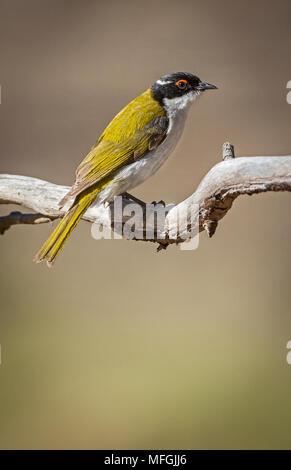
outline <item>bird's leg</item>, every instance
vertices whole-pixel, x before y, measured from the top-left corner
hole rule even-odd
[[[143,201],[128,193],[129,192],[125,192],[121,194],[123,195],[122,196],[128,199],[129,199],[145,208],[146,207],[146,203]],[[166,204],[163,200],[158,201],[160,202],[155,201],[151,202],[151,205],[163,205],[165,208]]]
[[[134,202],[138,204],[144,208],[146,208],[146,203],[143,201],[128,193],[129,192],[126,192],[122,193],[122,196],[133,201]]]

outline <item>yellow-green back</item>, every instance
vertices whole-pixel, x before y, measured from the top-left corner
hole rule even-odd
[[[143,93],[132,101],[116,115],[104,131],[93,148],[100,142],[103,140],[112,142],[119,144],[129,139],[134,138],[136,132],[143,130],[144,127],[155,118],[165,115],[165,111],[161,105],[153,98],[151,89],[148,89]]]

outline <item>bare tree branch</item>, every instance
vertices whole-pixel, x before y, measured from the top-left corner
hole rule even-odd
[[[150,238],[146,237],[145,228],[146,207],[142,206],[143,216],[138,222],[139,227],[135,227],[135,231],[139,230],[144,240],[159,243],[159,249],[164,248],[169,244],[182,242],[190,236],[185,233],[191,228],[192,216],[195,211],[199,210],[199,231],[205,230],[210,238],[214,234],[219,220],[221,220],[229,210],[237,197],[244,194],[251,195],[271,191],[291,191],[291,156],[263,156],[234,158],[233,146],[229,143],[225,143],[223,147],[223,161],[215,165],[205,176],[194,193],[185,200],[176,205],[166,206],[167,214],[163,226],[158,228],[154,222],[154,236]],[[10,226],[23,223],[28,224],[35,224],[47,222],[56,218],[62,217],[64,211],[58,208],[58,203],[70,188],[31,177],[12,175],[0,175],[0,204],[18,204],[33,210],[37,214],[22,214],[18,212],[0,218],[0,234],[4,233]],[[115,231],[121,232],[125,222],[129,219],[129,215],[123,217],[119,224],[114,219],[113,204],[105,206],[97,206],[93,204],[84,215],[83,219],[92,222],[97,222],[104,227],[114,227]],[[177,227],[178,213],[186,218],[187,222],[184,228]],[[123,207],[133,203],[127,198],[123,198]],[[157,208],[157,213],[165,210],[160,204]]]
[[[6,216],[0,217],[0,233],[1,235],[12,226],[14,225],[21,224],[39,224],[48,222],[54,219],[51,217],[45,217],[41,214],[38,213],[34,214],[24,214],[20,212],[16,211],[15,211],[10,213],[10,214]]]

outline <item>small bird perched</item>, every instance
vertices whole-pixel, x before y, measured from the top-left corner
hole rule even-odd
[[[214,89],[218,87],[202,81],[195,75],[181,72],[165,75],[158,80],[147,90],[128,104],[123,110],[118,113],[105,130],[91,150],[76,170],[76,180],[70,190],[60,202],[60,206],[68,209],[59,224],[37,254],[35,258],[36,263],[46,259],[48,264],[51,265],[67,239],[84,213],[94,201],[99,204],[112,200],[115,196],[123,194],[140,184],[156,172],[174,149],[182,133],[189,106],[205,90]]]

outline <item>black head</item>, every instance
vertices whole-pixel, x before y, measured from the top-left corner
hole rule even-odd
[[[216,89],[217,87],[208,83],[202,81],[196,76],[192,74],[188,73],[180,72],[176,72],[171,74],[165,75],[155,82],[152,87],[152,92],[154,97],[160,104],[164,104],[164,99],[170,99],[182,97],[187,94],[190,94],[194,96],[197,95],[206,90],[212,89]]]

